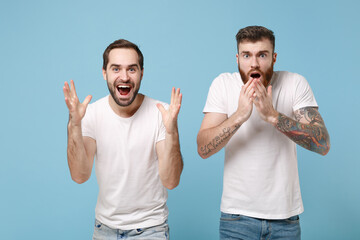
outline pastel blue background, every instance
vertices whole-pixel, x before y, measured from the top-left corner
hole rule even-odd
[[[210,1],[99,1],[18,1],[0,1],[0,72],[1,124],[0,213],[1,239],[90,239],[93,231],[94,213],[98,189],[95,174],[82,186],[71,181],[66,158],[66,127],[68,115],[63,98],[62,88],[64,81],[74,80],[81,100],[91,93],[94,101],[109,93],[101,73],[103,50],[114,40],[124,38],[137,43],[145,56],[145,71],[141,92],[160,100],[169,102],[171,86],[180,87],[183,93],[183,103],[179,120],[181,146],[185,164],[180,186],[169,193],[171,239],[210,240],[218,238],[219,209],[222,187],[223,151],[204,161],[197,155],[196,136],[203,117],[202,111],[211,82],[220,73],[237,71],[235,58],[236,50],[235,35],[239,29],[248,25],[263,25],[275,31],[278,57],[275,69],[292,71],[304,75],[311,85],[330,134],[332,147],[328,155],[324,157],[302,149],[298,151],[300,178],[305,211],[301,216],[303,239],[358,239],[360,232],[358,218],[360,213],[359,148],[359,65],[360,47],[359,17],[360,5],[358,1],[309,1],[248,1],[240,0]]]

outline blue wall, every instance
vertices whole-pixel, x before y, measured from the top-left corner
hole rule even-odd
[[[0,214],[1,239],[90,239],[92,235],[95,207],[98,188],[95,175],[85,184],[79,185],[71,181],[66,160],[66,127],[68,115],[63,98],[62,88],[64,81],[75,80],[80,99],[91,93],[94,101],[107,94],[108,90],[101,74],[102,54],[107,45],[116,39],[125,38],[138,44],[145,55],[145,71],[141,92],[169,103],[171,86],[180,87],[183,93],[183,104],[179,119],[182,149],[185,165],[180,186],[169,193],[171,239],[210,240],[218,238],[219,209],[222,187],[223,151],[204,161],[196,153],[196,136],[203,117],[202,111],[211,81],[220,73],[237,71],[235,58],[236,50],[235,35],[239,28],[249,25],[263,25],[275,31],[278,57],[275,69],[297,72],[305,76],[312,87],[331,136],[332,148],[326,157],[298,148],[300,178],[305,210],[301,216],[303,239],[356,239],[360,233],[357,222],[360,211],[360,181],[358,175],[360,164],[358,153],[360,86],[359,79],[360,33],[358,25],[360,5],[358,1],[264,1],[225,0],[221,1],[193,1],[147,0],[129,1],[25,1],[16,0],[0,2],[0,78],[1,118]]]

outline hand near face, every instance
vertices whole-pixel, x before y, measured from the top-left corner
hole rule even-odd
[[[239,98],[238,104],[238,108],[236,112],[237,115],[240,120],[241,124],[242,123],[248,120],[252,112],[253,106],[253,95],[255,91],[253,87],[254,85],[254,79],[250,78],[248,82],[244,85],[242,86]]]
[[[165,127],[168,134],[177,133],[177,120],[178,114],[180,110],[182,98],[182,94],[180,93],[180,89],[175,90],[175,88],[172,88],[171,99],[170,105],[167,111],[162,104],[158,103],[157,106],[162,115],[162,119]]]
[[[276,121],[277,116],[277,112],[274,108],[272,102],[272,87],[270,84],[267,89],[264,86],[259,80],[255,80],[253,88],[255,93],[254,92],[254,97],[253,102],[260,116],[263,120],[271,123],[275,121]]]
[[[81,121],[85,114],[87,106],[91,100],[92,96],[88,95],[82,103],[79,102],[76,92],[74,82],[72,79],[70,82],[71,85],[71,89],[66,81],[63,88],[63,89],[65,100],[65,102],[69,110],[69,121],[72,125],[77,126],[81,125]]]

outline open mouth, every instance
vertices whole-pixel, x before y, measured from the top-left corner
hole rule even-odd
[[[251,73],[250,76],[252,78],[257,79],[261,77],[262,76],[258,73]]]
[[[119,85],[118,84],[117,89],[120,94],[121,95],[125,96],[125,95],[129,94],[129,93],[131,90],[131,86],[127,85]]]

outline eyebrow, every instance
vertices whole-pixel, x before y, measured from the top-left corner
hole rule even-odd
[[[113,67],[122,67],[120,66],[129,67],[136,67],[138,70],[139,68],[138,64],[123,65],[119,64],[112,64],[111,63],[110,68]]]
[[[263,50],[258,52],[257,53],[257,54],[268,53],[269,53],[271,52],[267,50]],[[249,54],[252,52],[248,51],[242,51],[241,54]]]

